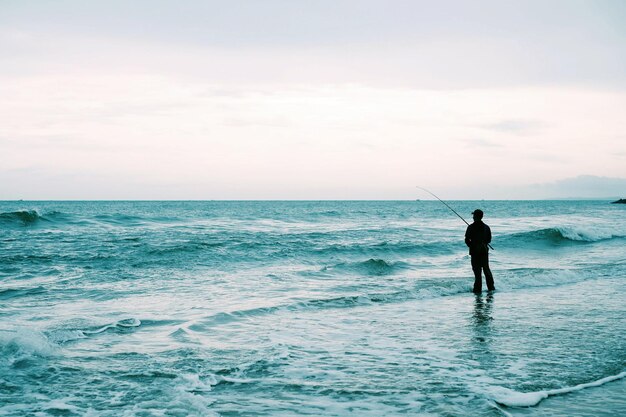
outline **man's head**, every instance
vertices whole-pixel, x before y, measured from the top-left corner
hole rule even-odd
[[[472,213],[474,221],[482,220],[483,216],[483,212],[481,209],[477,209],[472,212]]]

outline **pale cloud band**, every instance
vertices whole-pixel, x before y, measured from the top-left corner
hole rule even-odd
[[[445,2],[435,7],[426,2],[241,2],[187,2],[177,9],[167,2],[109,2],[96,5],[81,2],[33,3],[7,2],[0,6],[0,51],[7,59],[0,71],[0,198],[382,198],[415,198],[414,184],[438,187],[454,198],[531,198],[540,194],[524,186],[588,174],[604,177],[624,177],[626,87],[625,29],[612,21],[626,13],[616,2],[517,2],[477,2],[479,11],[468,7],[468,2]]]

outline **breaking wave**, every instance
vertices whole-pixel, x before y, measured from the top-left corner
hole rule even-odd
[[[368,260],[363,262],[349,263],[341,263],[331,266],[322,268],[322,272],[329,272],[333,271],[346,272],[354,272],[362,275],[379,276],[388,275],[409,268],[408,264],[404,262],[388,262],[382,259],[375,259],[371,258]]]
[[[56,348],[43,333],[29,329],[21,328],[12,330],[0,330],[0,365],[11,367],[23,362],[51,356],[55,354]]]
[[[622,238],[626,237],[626,233],[606,228],[590,228],[570,226],[560,226],[558,227],[548,228],[509,235],[509,240],[540,241],[555,244],[566,242],[595,242],[617,238]]]
[[[74,223],[75,219],[71,215],[57,211],[52,211],[42,212],[36,209],[24,209],[20,210],[0,213],[0,226],[11,227],[30,227],[42,225],[62,225],[68,223]]]
[[[36,210],[19,210],[17,211],[0,213],[0,224],[9,225],[21,225],[25,226],[32,225],[38,222],[49,220],[44,217]]]
[[[11,227],[35,226],[44,224],[48,226],[61,227],[66,225],[85,226],[101,225],[130,227],[153,223],[167,223],[175,220],[170,218],[133,215],[122,213],[87,215],[82,216],[70,213],[57,211],[47,211],[43,212],[37,209],[24,209],[14,211],[4,212],[0,213],[0,226]]]

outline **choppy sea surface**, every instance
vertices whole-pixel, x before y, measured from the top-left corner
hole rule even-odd
[[[472,209],[482,208],[494,237],[490,256],[497,292],[475,296],[470,292],[473,278],[463,237],[466,225],[438,201],[358,202],[0,202],[0,416],[301,416],[607,416],[626,414],[626,206],[600,201],[453,201],[452,206],[469,220]]]

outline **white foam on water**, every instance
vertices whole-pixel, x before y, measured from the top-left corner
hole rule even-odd
[[[136,318],[130,318],[124,319],[106,325],[99,328],[95,330],[83,330],[82,332],[85,334],[98,334],[110,329],[117,328],[124,328],[137,327],[141,325],[141,321]]]
[[[503,387],[491,387],[487,389],[487,395],[499,404],[511,407],[531,407],[536,405],[543,400],[551,396],[565,394],[592,387],[597,387],[610,382],[626,377],[626,371],[619,374],[603,378],[592,382],[580,384],[575,386],[549,390],[544,390],[533,392],[520,392]]]
[[[226,376],[221,376],[221,379],[224,381],[236,384],[246,384],[253,383],[258,381],[258,379],[248,378],[241,378]]]
[[[512,275],[504,271],[495,277],[495,284],[498,291],[506,291],[531,288],[539,288],[573,284],[583,281],[591,277],[583,271],[579,270],[572,270],[556,269],[554,270],[546,270],[528,271],[525,273],[515,273]]]
[[[48,333],[48,338],[52,343],[60,344],[76,340],[83,339],[87,338],[87,337],[82,330],[62,329],[60,330],[56,330]]]
[[[72,397],[67,398],[50,400],[47,404],[43,405],[43,408],[47,411],[75,412],[79,411],[79,408],[69,403],[69,402],[77,399]]]
[[[346,294],[339,297],[320,298],[305,300],[299,300],[292,303],[283,304],[263,305],[254,308],[214,313],[200,320],[188,327],[185,331],[203,331],[214,325],[232,322],[263,315],[304,310],[325,309],[372,305],[378,303],[391,303],[418,300],[425,300],[458,295],[471,292],[474,281],[473,277],[430,280],[415,279],[412,288],[399,288],[391,292],[360,293]],[[550,287],[573,284],[595,278],[590,271],[571,269],[536,269],[520,271],[516,270],[500,271],[495,280],[496,287],[498,292],[510,292],[522,289]],[[114,323],[86,333],[99,333],[117,325]]]
[[[182,412],[186,415],[211,416],[218,416],[208,409],[214,403],[214,399],[207,396],[207,393],[211,391],[214,385],[219,384],[221,377],[211,374],[202,379],[198,374],[181,374],[175,381],[176,384],[172,392],[173,397],[168,406],[168,413]]]
[[[609,239],[617,237],[622,237],[626,236],[626,231],[617,230],[609,226],[594,225],[593,227],[589,226],[575,225],[577,226],[562,226],[554,228],[559,231],[563,237],[574,241],[593,242]]]
[[[49,341],[43,333],[34,330],[23,328],[8,330],[0,330],[0,363],[5,362],[7,365],[11,366],[18,361],[35,357],[46,357],[53,356],[57,350],[53,344]]]
[[[212,374],[208,375],[203,381],[198,374],[181,374],[177,379],[178,383],[177,387],[183,390],[193,392],[207,392],[212,390],[213,386],[217,385],[221,381],[220,377]]]
[[[94,410],[92,405],[85,409],[69,410],[82,416],[99,417],[134,417],[148,415],[157,417],[176,416],[203,417],[220,417],[210,408],[215,401],[211,396],[211,389],[222,380],[219,376],[212,374],[202,376],[195,374],[184,373],[159,388],[159,395],[146,395],[135,397],[130,403],[126,397],[128,392],[114,392],[103,410]],[[67,401],[60,401],[55,409],[61,412],[63,404],[67,404]]]
[[[91,408],[88,409],[84,411],[83,417],[99,417],[103,414]]]
[[[516,360],[508,364],[507,372],[522,378],[528,377],[528,373],[525,369],[527,365],[531,362],[525,358],[517,358]]]

